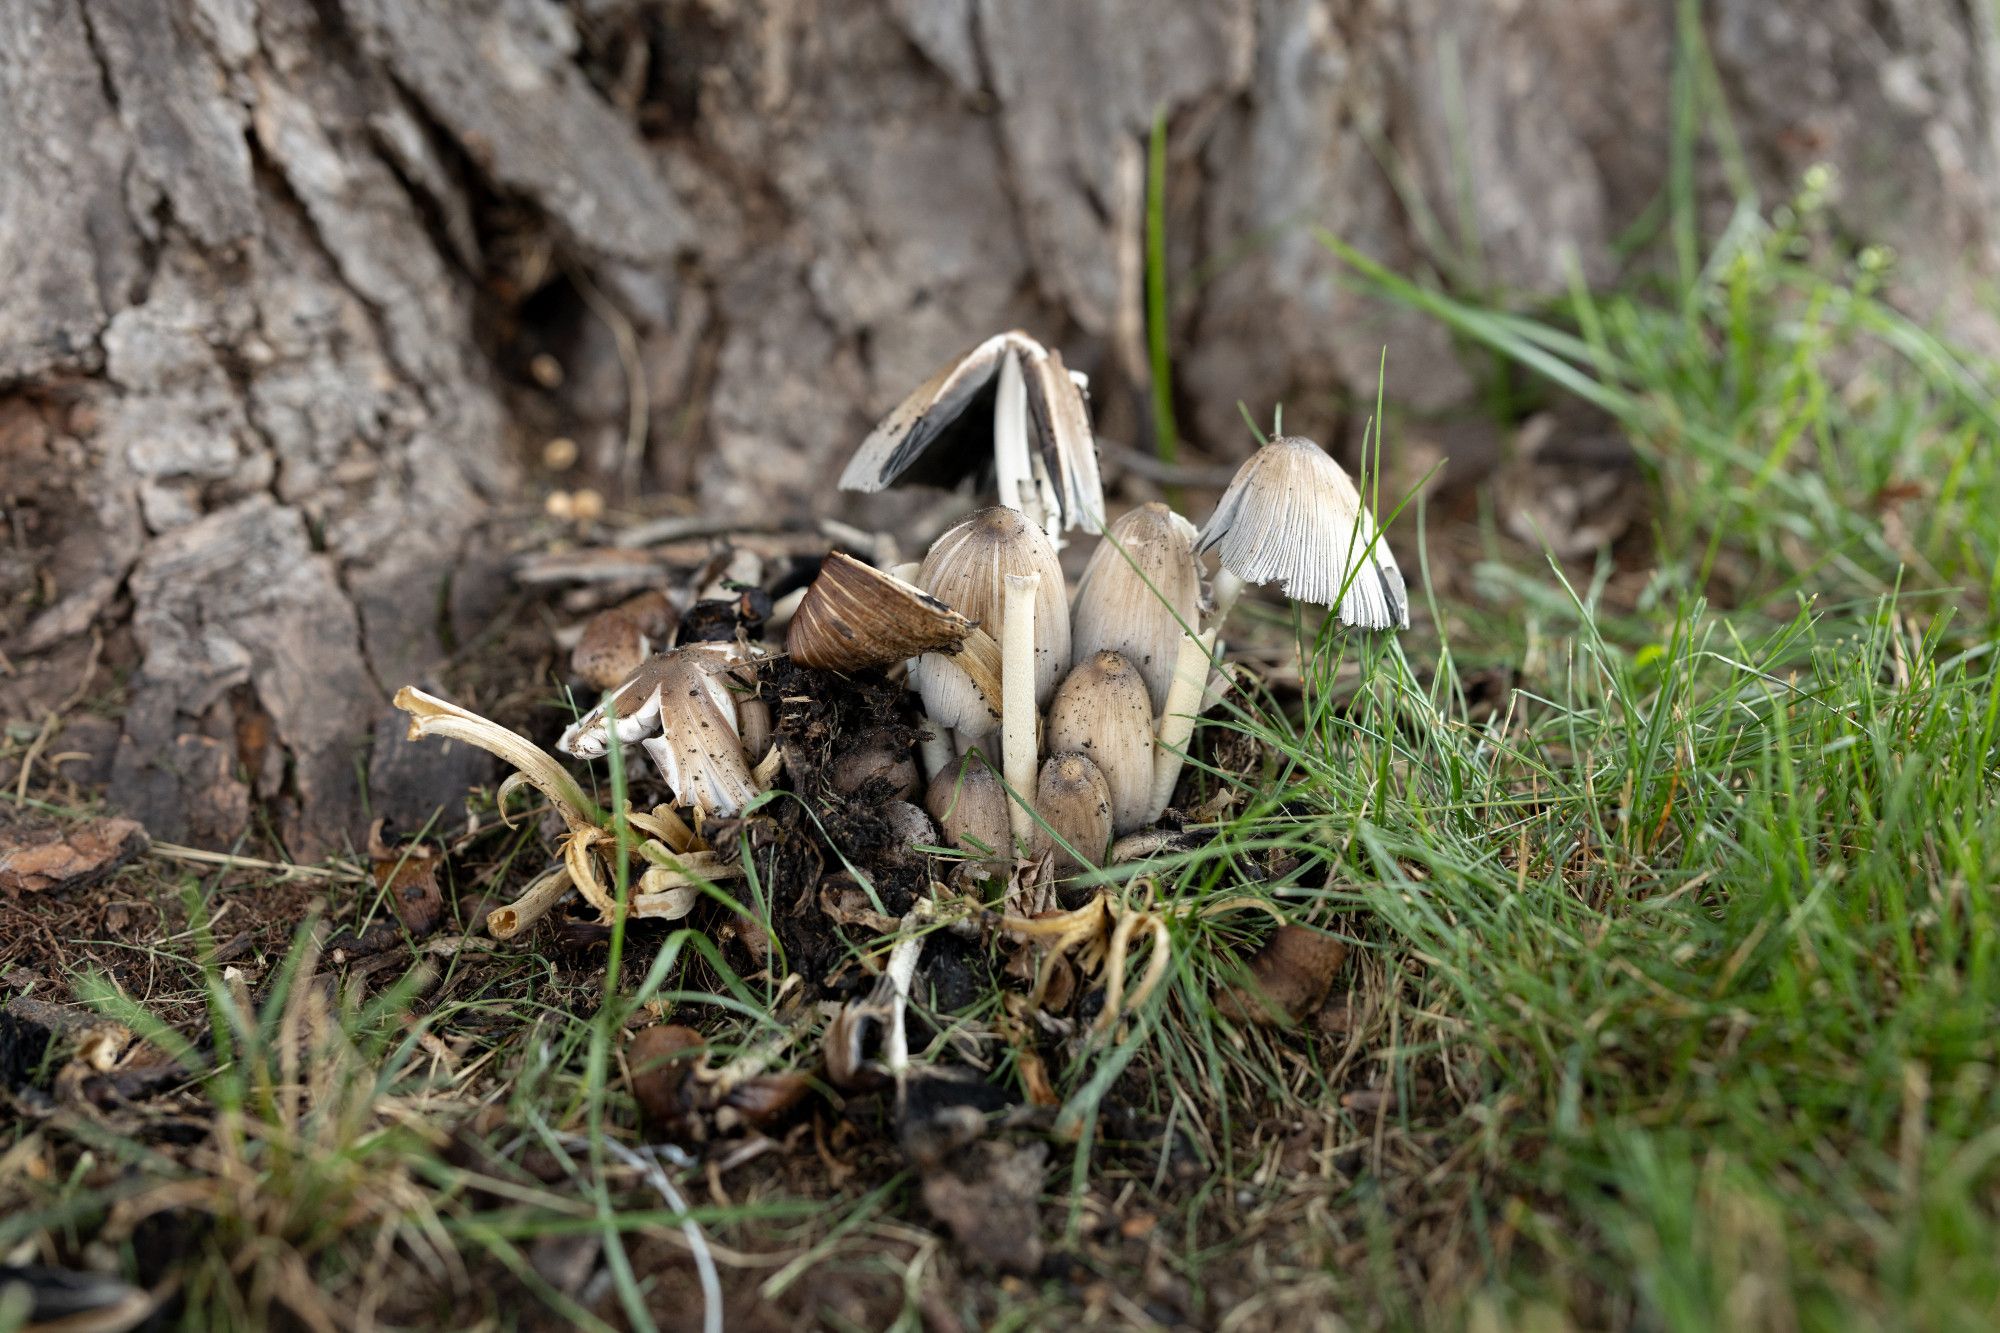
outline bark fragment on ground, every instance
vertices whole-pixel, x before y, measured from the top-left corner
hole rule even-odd
[[[0,816],[0,894],[34,894],[82,889],[101,881],[145,849],[149,842],[143,828],[131,819],[119,817],[99,818],[73,824],[11,810]]]

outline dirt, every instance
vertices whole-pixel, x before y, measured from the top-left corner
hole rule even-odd
[[[840,1316],[857,1326],[887,1326],[907,1308],[901,1268],[931,1266],[918,1298],[922,1320],[937,1328],[974,1327],[1039,1282],[1079,1305],[1128,1299],[1163,1323],[1187,1322],[1203,1300],[1162,1268],[1164,1248],[1196,1241],[1161,1219],[1202,1190],[1209,1146],[1160,1113],[1151,1076],[1127,1069],[1102,1101],[1082,1194],[1061,1193],[1074,1147],[1018,1062],[1033,1059],[1058,1080],[1079,1050],[1065,1035],[1096,1018],[1102,993],[1072,975],[1049,1005],[1057,1027],[1026,1026],[1013,1055],[990,1037],[973,1053],[954,1044],[955,1015],[988,1014],[995,995],[1025,995],[1034,961],[987,927],[931,932],[919,958],[907,1020],[911,1050],[930,1053],[900,1086],[880,1072],[880,1030],[863,1044],[870,1071],[849,1086],[832,1088],[816,1041],[793,1047],[776,1066],[724,1086],[674,1075],[665,1089],[635,1086],[630,1130],[688,1147],[709,1164],[694,1203],[815,1202],[812,1221],[717,1223],[712,1239],[770,1263],[723,1273],[730,1327],[779,1328]],[[535,813],[511,831],[477,798],[420,828],[376,828],[365,860],[295,870],[255,823],[235,865],[179,860],[110,838],[81,769],[48,764],[33,774],[33,794],[61,808],[11,822],[40,843],[105,851],[34,893],[0,893],[0,1075],[16,1109],[81,1108],[140,1143],[192,1163],[211,1149],[216,1122],[181,1070],[136,1043],[106,1069],[81,1069],[77,1033],[95,1017],[75,1003],[83,977],[96,974],[208,1050],[204,985],[219,970],[261,1006],[304,922],[317,921],[325,943],[318,986],[357,1004],[405,983],[407,1015],[430,1017],[428,1041],[479,1076],[432,1101],[427,1131],[450,1136],[444,1156],[462,1167],[567,1193],[574,1178],[506,1113],[505,1086],[548,1021],[589,1018],[603,1001],[611,932],[572,900],[502,950],[479,937],[479,922],[553,860],[556,825]],[[817,673],[776,657],[762,665],[760,686],[784,760],[783,794],[742,818],[703,830],[722,856],[747,858],[776,935],[708,900],[685,922],[635,922],[626,930],[618,984],[630,993],[677,931],[689,926],[716,941],[739,978],[799,978],[775,1016],[801,1024],[819,1007],[864,1002],[879,986],[886,934],[954,867],[911,849],[883,811],[905,791],[921,732],[910,695],[882,672]],[[447,692],[547,745],[569,714],[547,683],[564,665],[542,625],[524,614],[513,629],[472,645],[444,676]],[[171,1208],[146,1218],[128,1239],[138,1281],[181,1272],[200,1255],[211,1225],[201,1209]],[[619,1319],[596,1237],[567,1237],[528,1247],[535,1272],[601,1316]],[[665,1327],[684,1323],[701,1298],[684,1246],[649,1233],[627,1242]],[[1242,735],[1214,728],[1186,774],[1168,832],[1226,788],[1201,768],[1254,774],[1269,757]],[[406,1265],[384,1310],[420,1325],[462,1307],[463,1295]],[[475,1285],[529,1327],[560,1326],[520,1277],[484,1260]],[[888,1186],[874,1223],[829,1246],[826,1226]],[[814,1243],[829,1248],[774,1296],[761,1287],[774,1268]],[[56,1178],[82,1161],[83,1143],[53,1129],[43,1150]],[[708,960],[687,953],[675,987],[719,991],[724,980]],[[669,1006],[676,1022],[708,1041],[719,1031],[704,1006]],[[643,763],[629,773],[638,808],[665,795]],[[88,1179],[120,1189],[137,1179],[105,1166]],[[1142,1209],[1128,1198],[1132,1179],[1155,1182]],[[762,615],[763,599],[737,599],[732,615]],[[842,767],[859,749],[882,758]]]

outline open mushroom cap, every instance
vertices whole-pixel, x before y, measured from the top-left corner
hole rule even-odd
[[[873,493],[901,483],[948,487],[995,470],[994,427],[1005,366],[1011,357],[1019,371],[1025,395],[1028,459],[1045,502],[1052,503],[1058,527],[1094,530],[1103,524],[1103,493],[1088,410],[1079,380],[1064,368],[1060,355],[1018,329],[991,337],[941,368],[900,403],[870,432],[840,477],[841,489]],[[1018,497],[1002,496],[1003,503],[1018,506]]]
[[[758,793],[740,734],[737,686],[733,673],[749,659],[747,651],[734,643],[698,642],[647,658],[602,704],[580,717],[560,738],[557,749],[581,758],[596,759],[607,753],[614,739],[621,744],[641,743],[678,800],[710,815],[732,815]]]
[[[1348,473],[1315,443],[1303,437],[1281,437],[1264,446],[1240,467],[1202,531],[1198,551],[1216,549],[1223,566],[1250,584],[1281,583],[1286,596],[1336,609],[1342,623],[1367,629],[1408,628],[1406,582]]]
[[[660,735],[642,743],[677,800],[707,815],[733,816],[759,792],[740,735],[737,692],[731,672],[743,659],[733,645],[702,643],[667,653],[659,673]]]

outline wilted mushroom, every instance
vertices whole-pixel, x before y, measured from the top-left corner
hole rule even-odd
[[[558,740],[558,749],[581,758],[599,758],[608,751],[614,737],[621,744],[641,743],[677,799],[706,815],[732,816],[758,793],[739,731],[737,692],[730,673],[744,661],[744,651],[734,644],[703,642],[651,657],[604,702],[577,720]]]
[[[1217,549],[1223,567],[1250,583],[1281,582],[1286,596],[1337,609],[1342,624],[1370,629],[1409,627],[1406,586],[1394,558],[1346,471],[1314,442],[1302,437],[1279,437],[1260,449],[1240,468],[1201,531],[1198,551]]]
[[[1018,330],[991,337],[946,366],[906,397],[867,437],[839,480],[843,489],[873,493],[902,482],[950,486],[983,470],[982,461],[990,457],[1002,505],[1020,511],[1052,539],[1066,528],[1098,529],[1102,525],[1103,497],[1091,427],[1080,380],[1065,369],[1059,354]]]

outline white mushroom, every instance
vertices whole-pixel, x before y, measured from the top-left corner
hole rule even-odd
[[[731,672],[745,661],[745,651],[734,644],[704,641],[649,658],[634,675],[564,732],[557,748],[580,758],[599,758],[609,750],[613,736],[623,746],[639,741],[678,800],[709,816],[733,816],[759,792],[746,757],[738,719],[738,684]]]
[[[1112,807],[1109,789],[1102,773],[1088,756],[1074,752],[1052,755],[1041,767],[1035,798],[1036,809],[1047,827],[1039,828],[1035,847],[1037,855],[1052,853],[1055,872],[1060,876],[1081,867],[1083,857],[1094,863],[1102,860],[1112,838]]]
[[[1017,511],[998,506],[980,511],[957,524],[936,541],[923,561],[918,582],[924,591],[979,624],[986,637],[1001,646],[999,685],[1012,665],[1004,660],[1008,638],[1005,629],[1007,577],[1037,576],[1031,654],[1035,705],[1045,704],[1068,660],[1070,637],[1063,576],[1053,544]],[[975,739],[993,733],[1001,719],[983,675],[986,645],[973,633],[958,658],[928,652],[913,661],[909,676],[932,721]]]
[[[1185,627],[1197,628],[1201,572],[1194,549],[1197,533],[1192,523],[1156,501],[1132,509],[1112,524],[1084,571],[1073,598],[1071,660],[1079,664],[1102,649],[1122,653],[1143,676],[1154,713],[1163,709]]]
[[[1198,551],[1217,549],[1223,567],[1251,584],[1281,582],[1286,596],[1336,609],[1342,623],[1367,629],[1408,628],[1409,622],[1405,580],[1347,472],[1315,443],[1302,437],[1280,437],[1263,447],[1242,465],[1201,531]]]
[[[1102,773],[1110,794],[1114,830],[1122,835],[1148,823],[1154,778],[1154,722],[1143,678],[1121,654],[1107,651],[1095,654],[1077,666],[1064,681],[1049,709],[1048,748],[1053,753],[1073,752],[1088,756]]]

